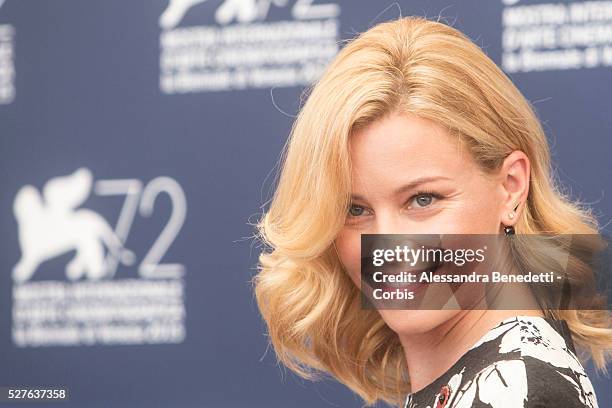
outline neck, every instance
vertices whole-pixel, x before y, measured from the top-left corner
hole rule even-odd
[[[483,336],[503,320],[510,317],[522,315],[543,316],[541,310],[465,310],[460,312],[452,318],[428,332],[415,335],[404,335],[400,333],[399,336],[407,362],[408,372],[413,393],[422,389],[442,375],[449,369]]]

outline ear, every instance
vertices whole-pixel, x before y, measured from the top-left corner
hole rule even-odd
[[[505,225],[514,225],[519,218],[524,206],[529,191],[530,179],[530,163],[529,159],[525,153],[519,150],[515,150],[505,158],[500,169],[501,185],[504,197],[501,210],[500,218],[500,222]]]

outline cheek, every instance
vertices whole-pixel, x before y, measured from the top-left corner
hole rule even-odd
[[[445,233],[468,234],[494,234],[498,233],[500,220],[499,215],[499,206],[500,200],[494,189],[482,187],[479,189],[474,189],[463,194],[444,211],[440,215],[436,220],[435,232],[440,231]]]
[[[461,222],[464,233],[496,234],[499,230],[499,202],[494,191],[488,189],[474,194],[481,199],[475,200],[471,200],[465,203]]]
[[[335,241],[336,246],[340,260],[345,270],[353,281],[358,287],[360,284],[360,275],[361,259],[360,261],[361,252],[360,248],[361,244],[361,240],[360,233],[347,230],[343,230],[338,235]]]

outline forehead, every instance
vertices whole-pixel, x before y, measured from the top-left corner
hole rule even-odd
[[[470,155],[457,137],[450,134],[445,127],[431,120],[411,114],[393,114],[378,120],[351,135],[350,146],[351,161],[354,175],[379,174],[398,175],[397,171],[406,175],[421,176],[423,172],[438,170],[448,173],[456,172],[465,168]]]
[[[351,135],[350,146],[352,187],[353,193],[361,193],[385,194],[396,189],[400,185],[421,178],[443,178],[455,183],[470,182],[479,168],[457,136],[451,135],[445,127],[431,120],[410,114],[393,114],[377,121]]]

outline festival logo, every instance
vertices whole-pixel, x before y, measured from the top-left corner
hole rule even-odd
[[[88,168],[82,167],[67,175],[54,177],[47,181],[41,190],[32,185],[25,185],[18,190],[13,201],[13,211],[17,224],[17,233],[21,254],[12,271],[13,286],[13,342],[17,347],[67,345],[180,343],[185,339],[184,275],[185,269],[183,264],[161,262],[167,250],[177,237],[186,216],[186,200],[183,190],[173,178],[158,177],[145,184],[137,179],[112,179],[95,181],[92,173]],[[172,212],[165,226],[150,248],[142,257],[126,247],[125,243],[137,215],[146,218],[153,217],[155,200],[161,194],[167,194],[172,204]],[[83,207],[84,203],[114,196],[122,197],[122,204],[115,227],[99,212]],[[116,276],[119,265],[124,266],[125,276]],[[58,266],[57,259],[66,259],[65,265]],[[56,268],[63,268],[62,274],[54,273]]]
[[[14,55],[15,45],[14,41],[15,35],[15,29],[13,25],[9,24],[0,24],[0,105],[4,105],[12,103],[14,100],[16,95],[15,84],[15,68]],[[2,11],[2,7],[5,3],[5,0],[0,0],[0,14]]]
[[[226,0],[222,1],[192,0],[170,0],[159,19],[160,33],[160,91],[165,94],[194,93],[274,87],[286,87],[306,85],[318,78],[327,64],[338,53],[340,7],[337,3],[314,4],[312,0]],[[192,21],[197,16],[213,16],[211,23],[200,25],[187,25],[186,20]],[[269,15],[273,12],[285,18],[271,22]]]
[[[612,1],[589,1],[559,2],[528,4],[524,1],[514,0],[502,0],[504,7],[502,13],[502,67],[507,73],[538,72],[594,68],[612,66]]]

